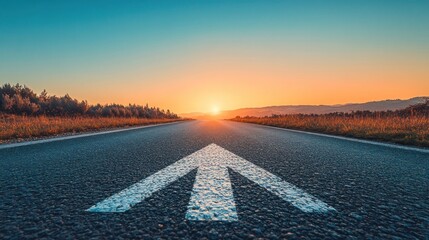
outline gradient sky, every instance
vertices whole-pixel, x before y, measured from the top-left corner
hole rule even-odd
[[[330,104],[401,98],[429,95],[429,1],[395,0],[327,1],[284,0],[280,1],[117,1],[39,1],[0,0],[0,83],[22,83],[39,92],[46,88],[50,94],[61,95],[68,93],[74,98],[86,99],[91,103],[131,103],[155,105],[179,113],[199,111],[206,112],[215,107],[222,109],[290,104]]]

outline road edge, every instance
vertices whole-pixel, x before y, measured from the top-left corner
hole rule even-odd
[[[32,140],[22,142],[14,143],[0,144],[0,150],[5,149],[18,147],[39,144],[60,141],[78,138],[88,137],[107,134],[128,131],[137,130],[139,129],[155,127],[168,125],[182,123],[186,121],[175,121],[173,122],[157,124],[143,125],[145,126],[130,127],[122,128],[111,130],[107,130],[98,132],[86,133],[79,134],[67,136],[61,136],[44,139]]]
[[[393,148],[396,148],[404,150],[415,151],[423,153],[429,153],[429,149],[427,148],[422,148],[415,146],[408,146],[391,143],[384,142],[380,142],[368,140],[349,137],[333,135],[321,133],[311,132],[300,130],[291,129],[272,126],[260,124],[244,122],[239,122],[237,123],[242,123],[254,125],[264,127],[280,130],[299,133],[332,138],[349,141],[362,143],[381,146]],[[235,122],[237,121],[232,121]]]

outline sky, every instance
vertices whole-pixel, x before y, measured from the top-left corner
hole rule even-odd
[[[182,1],[109,1],[42,1],[0,0],[0,83],[21,83],[40,93],[45,88],[51,95],[69,95],[78,99],[86,99],[90,103],[148,104],[181,113],[234,109],[238,108],[296,104],[336,104],[388,99],[401,99],[429,95],[429,1],[404,0],[314,1],[301,0],[259,1],[212,1],[208,0]]]

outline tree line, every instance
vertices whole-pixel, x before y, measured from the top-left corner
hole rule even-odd
[[[48,95],[47,91],[43,90],[39,95],[25,85],[15,84],[17,85],[5,84],[0,87],[0,113],[13,114],[17,115],[38,116],[42,115],[49,116],[79,116],[102,117],[131,117],[155,119],[156,118],[163,118],[174,119],[179,118],[178,115],[173,113],[169,110],[165,110],[155,107],[143,106],[132,104],[126,106],[118,104],[113,104],[99,105],[101,104],[91,105],[86,102],[88,101],[79,101],[71,97],[67,94],[61,97],[53,96]]]

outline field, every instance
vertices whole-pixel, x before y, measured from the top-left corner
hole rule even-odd
[[[123,127],[137,126],[173,122],[181,119],[155,119],[114,117],[99,117],[95,118],[87,117],[53,117],[39,116],[31,117],[12,115],[0,115],[0,143],[25,140],[50,136],[96,131],[107,129]]]
[[[372,140],[382,141],[408,145],[413,145],[418,146],[429,147],[429,117],[422,116],[408,117],[391,116],[389,117],[352,117],[338,116],[316,115],[285,115],[274,117],[255,117],[235,118],[230,120],[234,121],[259,124],[299,130],[337,135]]]

